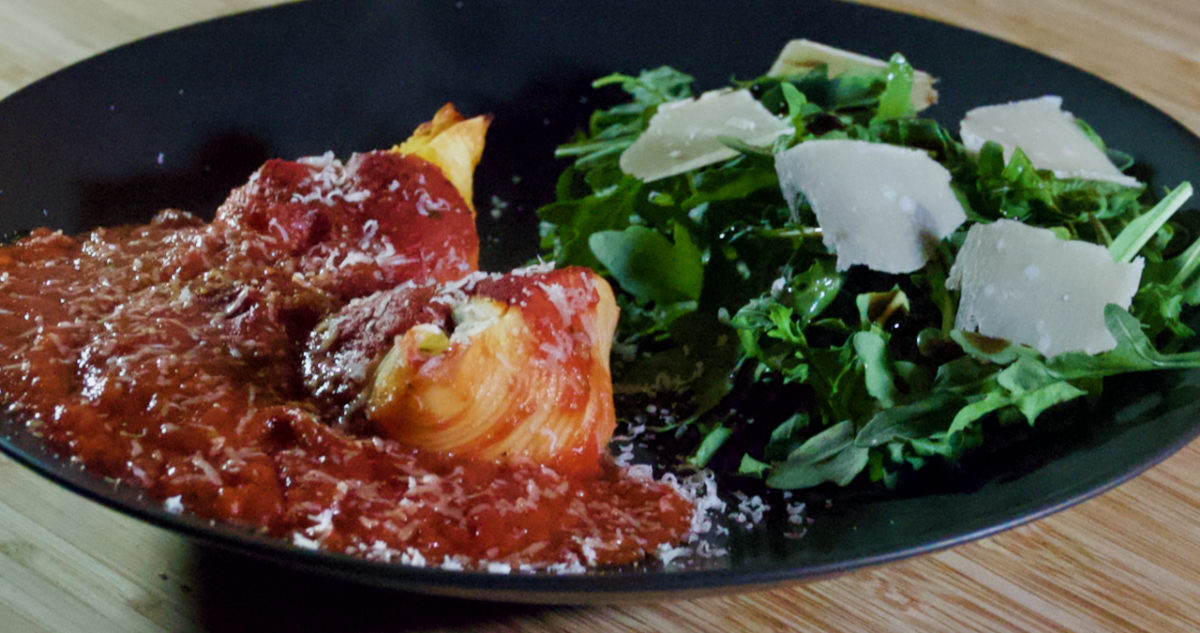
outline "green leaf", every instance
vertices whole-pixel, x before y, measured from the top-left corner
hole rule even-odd
[[[828,348],[820,347],[809,347],[803,354],[809,365],[809,377],[806,383],[816,391],[818,404],[826,411],[830,419],[849,420],[859,423],[864,422],[872,416],[878,407],[867,391],[862,364],[857,362],[851,341],[842,345]]]
[[[885,464],[886,454],[881,451],[873,451],[869,453],[868,476],[872,482],[883,482],[886,487],[890,489],[894,487],[899,479],[899,472],[888,469]]]
[[[808,105],[805,95],[790,82],[782,82],[779,86],[786,103],[788,111],[788,118],[797,129],[797,135],[802,134],[802,130],[804,126],[803,118],[806,110],[805,106]]]
[[[996,391],[991,391],[981,398],[977,399],[963,407],[955,414],[947,430],[948,434],[960,433],[965,430],[973,423],[988,414],[1012,404],[1012,399],[1006,394]]]
[[[1143,284],[1135,296],[1130,310],[1143,325],[1143,330],[1149,339],[1154,340],[1165,330],[1169,330],[1172,334],[1180,339],[1190,338],[1195,332],[1182,321],[1186,294],[1180,284],[1165,284],[1144,280],[1151,274],[1148,270],[1143,272]]]
[[[713,426],[704,436],[701,442],[692,455],[687,458],[687,463],[698,468],[705,467],[717,451],[733,433],[732,429],[719,424]]]
[[[859,447],[870,448],[875,447],[899,440],[911,440],[921,438],[946,429],[951,418],[951,413],[964,406],[965,401],[960,395],[947,391],[935,391],[922,399],[906,405],[887,408],[876,414],[857,434],[854,441]]]
[[[844,285],[845,279],[843,275],[833,270],[822,259],[816,259],[807,270],[800,274],[791,277],[784,285],[784,295],[790,295],[790,304],[801,323],[806,325],[817,319],[833,302]]]
[[[1187,182],[1183,182],[1147,212],[1129,223],[1114,240],[1108,249],[1117,263],[1129,263],[1142,248],[1190,197],[1192,193],[1192,186]]]
[[[1015,394],[1019,394],[1035,390],[1060,379],[1058,375],[1051,371],[1041,362],[1030,357],[1022,357],[997,374],[996,379],[997,384]]]
[[[867,328],[874,324],[882,327],[898,311],[903,315],[911,310],[911,304],[906,293],[901,289],[895,287],[887,291],[862,293],[856,296],[855,302],[858,309],[859,319],[863,328]]]
[[[1120,306],[1110,304],[1105,307],[1105,319],[1107,328],[1117,341],[1117,346],[1112,350],[1096,355],[1089,355],[1079,352],[1061,354],[1047,361],[1048,367],[1066,379],[1081,377],[1098,377],[1130,372],[1167,369],[1178,369],[1200,367],[1200,352],[1165,354],[1158,352],[1143,332],[1140,322]]]
[[[770,438],[764,450],[764,457],[771,461],[782,461],[806,439],[806,435],[809,431],[810,417],[807,412],[797,412],[781,423],[772,432]]]
[[[1169,284],[1176,286],[1184,286],[1200,266],[1200,238],[1198,238],[1180,255],[1166,263],[1167,269],[1171,271],[1172,275]]]
[[[618,84],[637,101],[656,104],[691,97],[690,85],[694,82],[694,78],[669,66],[662,66],[654,69],[642,71],[637,77],[616,73],[595,80],[592,84],[593,89],[609,85]]]
[[[878,400],[882,407],[892,407],[895,403],[898,394],[894,384],[890,367],[887,357],[887,343],[879,334],[869,331],[856,333],[852,338],[852,342],[855,352],[863,366],[865,383],[867,391],[871,396]]]
[[[683,206],[690,208],[706,202],[743,199],[765,190],[774,194],[778,192],[779,184],[772,163],[766,165],[759,164],[746,167],[729,167],[698,172],[692,179],[694,194],[684,201]]]
[[[1024,356],[1038,355],[1036,351],[1030,348],[1017,345],[1012,345],[1006,340],[987,337],[971,332],[960,330],[951,330],[950,337],[970,356],[976,359],[1000,365],[1007,365]]]
[[[1106,242],[1108,230],[1101,220],[1119,220],[1128,214],[1138,212],[1142,205],[1137,201],[1142,189],[1108,182],[1058,178],[1050,171],[1037,169],[1018,147],[1005,164],[1002,147],[992,142],[986,142],[980,151],[974,168],[958,159],[956,154],[948,154],[952,174],[969,203],[966,207],[973,220],[989,220],[1006,217],[1053,229],[1057,226],[1076,239],[1086,239],[1099,243]]]
[[[748,454],[744,454],[738,468],[738,474],[741,475],[762,478],[771,468],[770,464],[757,460]]]
[[[1010,400],[1025,416],[1028,422],[1032,424],[1041,413],[1052,406],[1087,394],[1066,381],[1042,363],[1030,358],[1020,358],[997,375],[996,380],[997,384],[1010,392]]]
[[[562,200],[542,207],[538,213],[543,222],[541,228],[543,249],[548,251],[558,265],[580,265],[597,269],[601,268],[601,262],[594,256],[589,244],[589,237],[596,232],[613,230],[619,231],[629,226],[629,210],[638,189],[614,186],[600,192],[571,200]]]
[[[662,305],[688,300],[698,300],[703,283],[704,268],[699,251],[686,230],[676,230],[674,245],[660,233],[650,228],[635,225],[620,231],[602,231],[591,234],[588,243],[595,257],[613,276],[623,289],[644,302],[653,302]]]
[[[1038,417],[1046,410],[1055,405],[1069,401],[1087,394],[1087,392],[1078,388],[1066,381],[1057,381],[1036,389],[1023,393],[1016,398],[1016,405],[1029,423],[1033,424]]]
[[[853,423],[847,420],[834,425],[814,436],[790,454],[785,462],[778,465],[767,479],[767,485],[773,488],[795,489],[812,487],[825,482],[832,482],[840,486],[848,485],[867,465],[869,458],[869,449],[855,445]]]
[[[887,71],[885,88],[879,97],[878,110],[872,119],[872,123],[888,119],[893,119],[903,117],[912,113],[911,94],[914,71],[902,54],[896,53],[890,58]]]

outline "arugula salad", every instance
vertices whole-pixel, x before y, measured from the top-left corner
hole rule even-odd
[[[543,257],[560,265],[587,265],[613,280],[622,312],[612,367],[618,392],[681,402],[682,413],[654,430],[687,441],[686,462],[699,469],[717,460],[744,476],[763,478],[770,488],[796,489],[865,478],[891,486],[906,472],[937,459],[955,460],[1012,424],[1029,425],[1069,401],[1084,406],[1102,391],[1105,377],[1131,372],[1200,367],[1188,308],[1200,302],[1200,223],[1180,211],[1192,191],[1188,183],[1156,191],[1130,156],[1107,147],[1094,130],[1065,112],[1032,115],[1023,110],[1058,109],[1055,96],[975,110],[956,132],[917,112],[936,97],[928,78],[898,54],[883,62],[805,42],[798,54],[791,43],[769,73],[697,96],[690,76],[668,67],[600,78],[593,87],[617,86],[629,96],[623,103],[594,112],[586,128],[556,151],[571,162],[558,180],[555,201],[539,209]],[[1074,166],[1080,152],[1062,146],[1046,121],[1070,123],[1065,135],[1079,134],[1100,159]],[[1029,136],[1045,137],[1049,147],[1035,147]]]

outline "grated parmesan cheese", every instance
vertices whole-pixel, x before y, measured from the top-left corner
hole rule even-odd
[[[165,511],[172,514],[179,514],[183,512],[184,508],[181,494],[166,498],[163,506]]]
[[[315,550],[320,549],[320,543],[304,536],[298,532],[293,532],[292,537],[293,545],[304,549]]]

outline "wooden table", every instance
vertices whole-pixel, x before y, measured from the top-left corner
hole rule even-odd
[[[195,546],[171,533],[136,522],[56,487],[0,456],[0,632],[232,631],[235,616],[256,630],[389,631],[464,629],[484,631],[697,631],[833,630],[838,631],[1200,631],[1200,444],[1194,443],[1155,469],[1107,494],[1055,516],[966,546],[824,581],[747,594],[601,608],[548,608],[478,604],[406,595],[308,579]],[[1200,134],[1200,1],[1177,0],[872,0],[872,4],[897,8],[996,35],[1082,67],[1145,98]],[[259,0],[0,0],[0,97],[58,68],[113,46],[163,29],[274,2]]]

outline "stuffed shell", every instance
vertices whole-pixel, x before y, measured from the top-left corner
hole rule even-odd
[[[571,470],[595,468],[615,427],[609,357],[618,311],[609,285],[587,268],[557,270],[522,269],[506,275],[476,274],[455,284],[434,287],[408,285],[357,300],[316,328],[307,353],[305,365],[310,386],[326,388],[326,396],[351,410],[360,407],[375,431],[411,446],[443,453],[503,461],[529,460]]]
[[[432,323],[417,325],[398,337],[374,374],[366,415],[387,435],[412,446],[438,451],[501,460],[524,458],[565,468],[594,468],[612,433],[615,424],[609,358],[618,312],[609,284],[588,269],[574,268],[555,271],[513,274],[480,280],[467,295],[453,299],[451,331]]]
[[[465,120],[449,102],[436,112],[432,120],[421,124],[405,142],[393,148],[393,152],[417,156],[439,167],[442,173],[456,188],[468,206],[473,210],[473,179],[474,171],[482,156],[486,132],[490,124],[490,117],[480,116]]]

